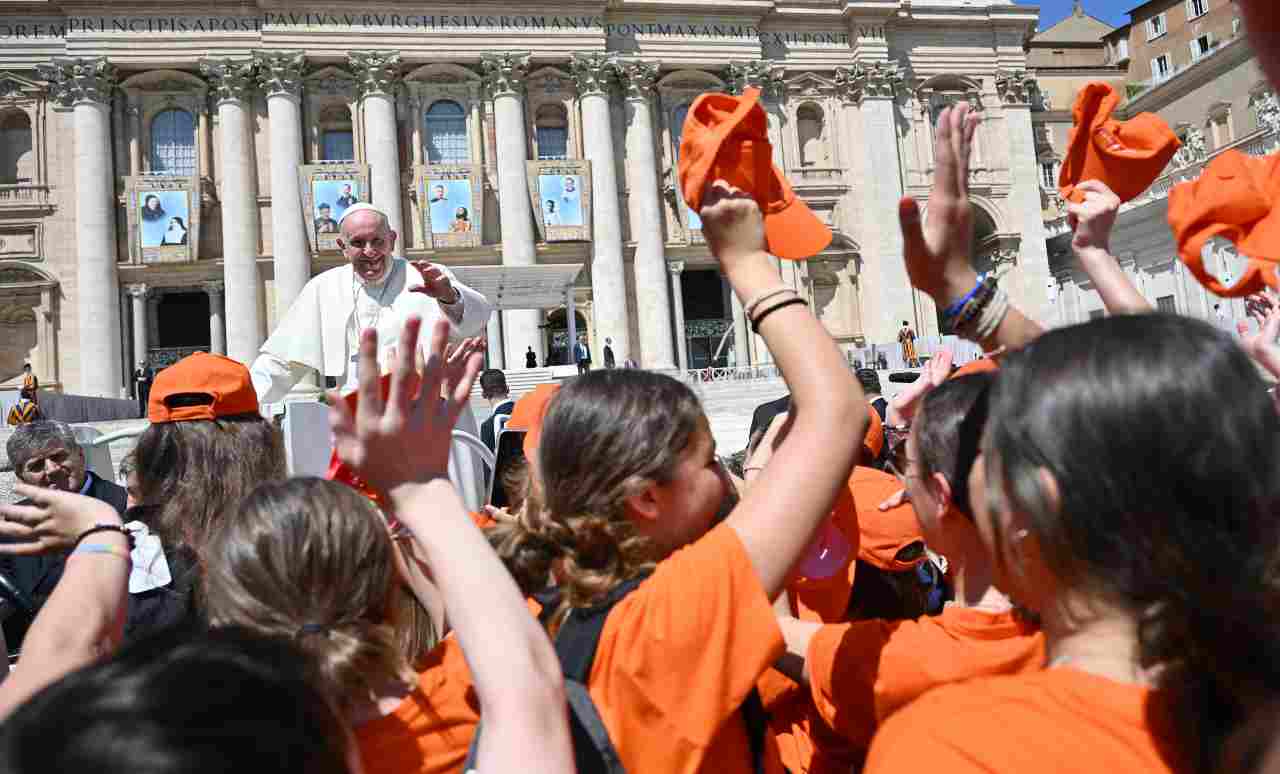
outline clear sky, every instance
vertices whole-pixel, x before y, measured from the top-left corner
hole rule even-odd
[[[1128,22],[1127,10],[1139,4],[1139,0],[1083,0],[1082,4],[1085,13],[1116,27]],[[1039,29],[1046,29],[1070,14],[1073,7],[1073,0],[1014,0],[1019,5],[1040,5],[1041,13]]]

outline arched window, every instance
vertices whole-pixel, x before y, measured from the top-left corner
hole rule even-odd
[[[465,163],[470,161],[470,157],[467,134],[466,114],[462,106],[456,102],[448,100],[439,100],[431,104],[425,115],[426,145],[426,153],[429,163]]]
[[[152,119],[150,138],[150,171],[154,173],[162,173],[170,175],[187,176],[196,174],[195,122],[192,115],[184,110],[174,108],[161,111]]]
[[[800,166],[805,167],[823,167],[827,166],[826,152],[823,146],[823,137],[824,121],[822,109],[810,102],[801,106],[797,112],[797,132],[800,155]]]
[[[567,145],[568,135],[567,116],[563,106],[547,104],[540,107],[535,116],[535,136],[538,160],[559,160],[568,158]]]
[[[31,183],[34,177],[33,139],[30,120],[26,112],[16,111],[0,114],[0,184],[16,184]]]
[[[689,105],[685,104],[677,107],[673,112],[672,123],[670,130],[673,146],[674,157],[678,160],[683,128],[689,109]]]

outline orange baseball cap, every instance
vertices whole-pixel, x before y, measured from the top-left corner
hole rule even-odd
[[[1120,102],[1120,97],[1110,85],[1100,82],[1087,84],[1079,93],[1073,107],[1074,125],[1068,137],[1068,152],[1062,162],[1058,189],[1064,198],[1076,202],[1084,202],[1084,195],[1075,190],[1076,185],[1084,180],[1096,179],[1106,184],[1122,201],[1130,201],[1145,191],[1163,172],[1181,143],[1165,121],[1154,114],[1142,113],[1125,122],[1112,119],[1111,115]]]
[[[546,383],[538,385],[530,392],[518,399],[506,424],[506,429],[526,432],[523,444],[523,449],[527,459],[533,459],[540,441],[542,422],[549,402],[559,389],[561,385],[557,383]]]
[[[844,620],[856,575],[856,559],[860,559],[882,569],[898,572],[914,569],[924,558],[910,562],[897,561],[896,554],[904,547],[924,538],[910,502],[881,513],[878,505],[902,489],[900,482],[892,475],[869,467],[854,467],[846,487],[842,488],[833,507],[830,521],[849,548],[844,569],[827,578],[813,579],[800,576],[791,581],[789,589],[800,619],[832,623]]]
[[[249,371],[243,363],[223,356],[201,352],[197,352],[164,369],[156,376],[150,392],[148,404],[148,419],[153,424],[197,420],[212,420],[222,417],[259,413],[259,404]],[[210,402],[197,405],[168,406],[167,402],[177,395],[194,395],[207,397]]]
[[[968,363],[953,372],[948,378],[956,378],[972,374],[987,372],[994,372],[998,371],[1000,367],[998,361],[992,356],[984,356]]]
[[[819,253],[831,243],[832,233],[794,192],[784,176],[772,163],[772,146],[768,139],[766,115],[758,103],[759,88],[747,88],[740,98],[720,93],[703,93],[692,103],[683,126],[678,165],[678,177],[687,207],[696,212],[701,209],[705,189],[713,181],[721,179],[754,196],[763,213],[767,247],[770,253],[781,258],[803,260]]]
[[[1168,222],[1173,231],[1181,260],[1204,287],[1221,297],[1241,297],[1260,291],[1266,285],[1280,289],[1275,263],[1280,260],[1280,159],[1280,153],[1260,159],[1230,149],[1214,159],[1197,179],[1175,186],[1168,196]],[[1202,248],[1213,237],[1229,238],[1249,260],[1243,276],[1234,285],[1226,286],[1203,267]]]
[[[878,458],[884,447],[885,437],[882,421],[877,411],[868,404],[868,409],[870,420],[863,441],[863,448],[866,455],[865,461],[869,462]]]

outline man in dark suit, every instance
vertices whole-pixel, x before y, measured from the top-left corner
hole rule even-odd
[[[110,504],[123,516],[126,510],[127,492],[123,487],[99,477],[86,469],[85,455],[70,427],[65,423],[53,421],[39,421],[17,427],[7,442],[8,457],[19,480],[30,485],[83,494]],[[49,597],[62,575],[66,554],[7,557],[0,559],[0,570],[6,573],[16,586],[34,602],[37,612]],[[3,623],[6,643],[11,653],[17,652],[34,617],[19,611]]]
[[[586,341],[586,337],[582,336],[574,346],[574,358],[580,375],[590,370],[591,362],[591,354]]]
[[[490,402],[492,409],[490,416],[483,421],[480,427],[481,438],[488,448],[496,453],[497,436],[514,409],[514,401],[509,398],[509,391],[504,372],[498,369],[487,369],[479,377],[483,397]]]

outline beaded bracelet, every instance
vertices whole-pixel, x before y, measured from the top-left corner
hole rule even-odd
[[[95,525],[81,533],[77,538],[72,548],[73,551],[86,538],[95,533],[107,531],[118,532],[126,537],[128,545],[131,551],[135,544],[135,539],[132,533],[122,525],[101,523]]]
[[[84,544],[77,547],[69,554],[72,556],[88,554],[107,554],[117,556],[129,562],[133,561],[131,555],[128,551],[104,544],[95,544]]]
[[[986,275],[980,273],[974,287],[964,296],[944,310],[944,318],[951,318],[958,314],[967,302],[972,299],[982,285]]]
[[[793,297],[778,303],[768,308],[759,314],[756,318],[751,320],[751,327],[753,332],[758,334],[760,326],[765,319],[774,312],[782,308],[798,304],[807,305],[807,303],[804,299],[797,297]]]
[[[997,280],[992,276],[985,276],[970,296],[958,314],[944,320],[949,333],[957,333],[978,317],[994,296],[997,286]]]

